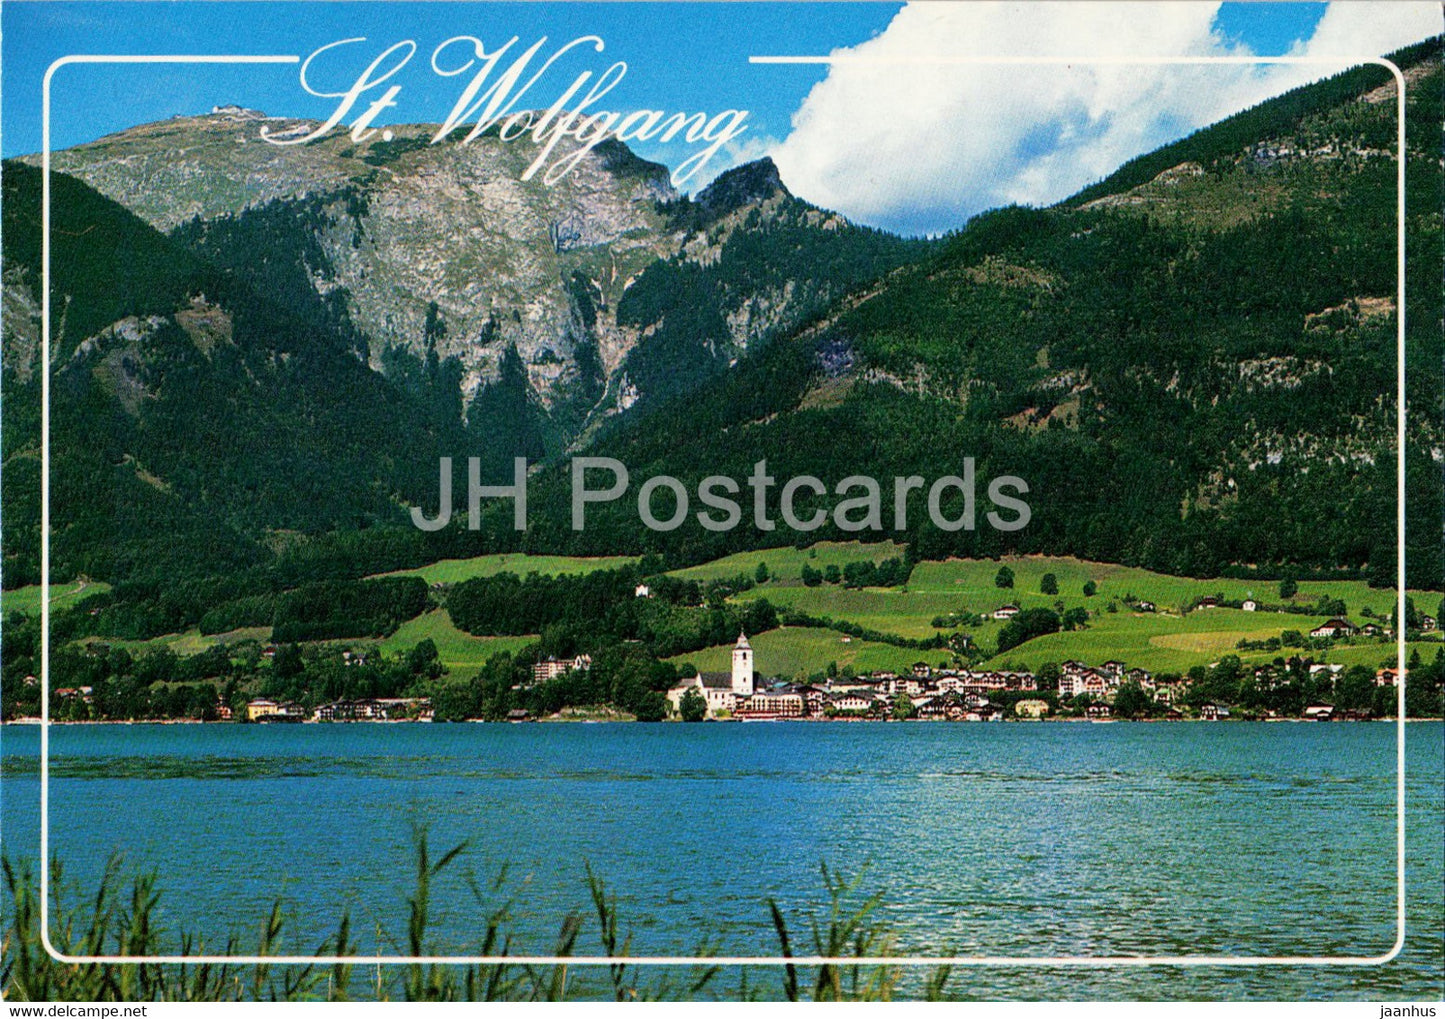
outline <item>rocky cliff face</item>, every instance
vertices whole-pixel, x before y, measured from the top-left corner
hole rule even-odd
[[[783,212],[828,245],[847,223],[793,199],[768,160],[726,174],[693,202],[676,194],[664,167],[640,159],[618,142],[601,145],[554,185],[520,178],[536,152],[530,144],[483,136],[465,147],[454,140],[430,145],[435,126],[403,126],[358,145],[342,130],[314,142],[283,146],[263,141],[260,130],[302,132],[316,126],[226,106],[207,115],[144,125],[53,155],[54,168],[75,176],[205,257],[265,290],[287,289],[293,305],[304,298],[325,305],[378,372],[425,371],[428,362],[445,366],[459,389],[463,414],[480,393],[499,380],[512,349],[523,366],[531,403],[556,421],[555,444],[571,443],[588,421],[621,412],[650,393],[625,363],[639,341],[656,332],[667,316],[665,302],[619,323],[618,302],[648,267],[671,258],[702,267],[716,265],[736,232],[764,229]],[[782,279],[762,281],[756,292],[730,291],[720,312],[727,323],[725,349],[711,352],[726,362],[824,295]],[[653,377],[651,391],[671,390]],[[290,262],[283,279],[277,263]]]
[[[611,310],[628,282],[648,264],[676,248],[660,208],[677,198],[664,167],[639,160],[621,146],[601,147],[555,185],[521,180],[531,149],[485,137],[465,147],[452,141],[428,145],[434,127],[395,128],[392,140],[356,144],[343,132],[298,146],[275,146],[259,138],[261,126],[278,127],[258,112],[228,108],[210,115],[147,125],[54,155],[54,165],[131,209],[153,225],[202,248],[246,238],[249,258],[265,247],[308,249],[307,269],[318,297],[343,300],[350,320],[365,340],[372,365],[380,370],[389,347],[458,360],[467,399],[496,374],[503,352],[515,345],[535,391],[548,403],[559,385],[578,373],[577,347],[590,342],[603,373],[617,367],[633,339],[617,328]],[[292,213],[266,217],[264,237],[237,225],[276,203]]]

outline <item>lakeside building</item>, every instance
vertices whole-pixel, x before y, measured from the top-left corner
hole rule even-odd
[[[290,702],[280,702],[267,698],[257,698],[248,702],[246,712],[247,721],[258,722],[300,722],[305,716],[305,711],[300,705]]]
[[[337,701],[318,706],[312,714],[312,721],[321,722],[422,720],[431,721],[434,714],[429,698],[373,698],[367,699]]]
[[[1045,701],[1037,699],[1027,699],[1016,703],[1014,707],[1015,713],[1018,717],[1036,719],[1042,718],[1049,713],[1049,705]]]

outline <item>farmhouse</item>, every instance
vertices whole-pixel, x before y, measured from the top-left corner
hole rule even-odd
[[[1339,618],[1334,618],[1310,631],[1310,637],[1315,638],[1327,638],[1331,639],[1343,636],[1350,636],[1358,633],[1359,629],[1346,620]]]
[[[1258,608],[1258,603],[1251,598],[1244,601],[1241,606],[1242,610],[1248,612],[1255,612]]]
[[[1009,620],[1019,613],[1020,609],[1018,605],[1014,604],[1007,604],[1000,607],[991,613],[991,618],[998,620]]]

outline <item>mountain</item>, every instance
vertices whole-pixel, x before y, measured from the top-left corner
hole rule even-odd
[[[1224,571],[1356,570],[1385,585],[1394,577],[1396,326],[1394,84],[1385,72],[1371,66],[1294,91],[1139,159],[1053,209],[1001,209],[976,218],[925,258],[900,268],[739,364],[719,384],[620,424],[591,450],[626,462],[634,478],[668,473],[691,490],[705,473],[745,478],[760,458],[779,479],[808,473],[832,483],[852,474],[941,476],[960,473],[962,456],[975,457],[980,479],[1007,474],[1027,479],[1032,518],[1026,529],[945,531],[911,522],[903,536],[920,558],[1050,551],[1204,577]],[[1441,584],[1442,421],[1440,40],[1430,40],[1395,56],[1408,70],[1407,557],[1413,584]],[[629,502],[596,507],[585,535],[567,530],[566,477],[541,477],[533,503],[552,512],[535,526],[551,544],[579,551],[630,548],[668,552],[686,561],[800,537],[788,532],[646,531]],[[829,524],[804,540],[854,537]]]
[[[225,574],[267,557],[266,546],[288,535],[400,520],[402,502],[418,499],[435,480],[422,466],[455,437],[432,426],[427,408],[370,370],[339,334],[322,330],[194,255],[109,199],[64,174],[52,174],[52,273],[53,299],[51,451],[53,553],[57,571],[117,579]],[[33,581],[37,575],[39,499],[39,172],[21,163],[4,166],[4,544],[6,585]]]
[[[303,319],[342,335],[376,370],[412,393],[441,401],[451,417],[478,422],[501,458],[562,452],[589,426],[640,401],[688,388],[708,373],[675,380],[657,366],[691,360],[697,346],[675,351],[673,337],[699,313],[715,314],[705,327],[709,356],[725,365],[756,340],[899,263],[919,246],[857,227],[787,195],[770,162],[727,173],[693,202],[675,192],[665,167],[638,158],[620,142],[603,143],[554,184],[521,180],[533,152],[488,134],[465,146],[452,139],[431,145],[436,125],[399,126],[358,145],[343,131],[300,145],[273,145],[261,138],[263,129],[282,138],[317,127],[228,105],[206,115],[141,126],[54,154],[52,165],[116,201],[202,259],[270,296]],[[657,261],[724,280],[680,292],[658,285]],[[743,235],[755,242],[743,253],[754,279],[729,280]],[[783,263],[772,267],[765,238],[775,229],[785,230]],[[792,270],[799,249],[824,269],[806,279]],[[642,340],[652,352],[626,363]],[[634,284],[646,282],[639,295],[624,301]],[[725,292],[734,281],[746,292]]]
[[[1393,580],[1395,330],[1393,88],[1380,70],[1367,67],[1291,93],[1142,158],[1052,209],[997,209],[938,242],[913,242],[856,227],[793,196],[767,161],[732,170],[691,199],[672,193],[663,170],[617,147],[595,151],[573,180],[550,191],[519,183],[518,154],[486,137],[471,147],[426,144],[423,126],[359,147],[340,137],[281,151],[254,141],[260,115],[232,109],[137,129],[56,155],[54,378],[55,573],[115,581],[92,627],[127,637],[184,628],[216,605],[239,626],[277,591],[479,552],[661,553],[675,566],[750,547],[860,535],[847,531],[645,529],[631,499],[591,508],[585,533],[571,530],[565,453],[574,448],[623,460],[638,486],[648,475],[746,477],[762,458],[774,476],[950,476],[971,456],[980,479],[1009,474],[1027,480],[1033,520],[1021,531],[935,529],[917,501],[905,529],[861,534],[907,541],[917,558],[1046,551],[1188,575],[1322,573]],[[1413,586],[1439,587],[1441,562],[1441,73],[1438,39],[1396,56],[1410,71],[1407,539]],[[35,579],[38,533],[38,177],[31,167],[4,165],[4,555],[6,587]],[[434,506],[436,457],[479,455],[498,481],[518,452],[539,461],[529,489],[530,530],[513,532],[509,505],[487,510],[482,529],[422,533],[405,522],[409,505]]]

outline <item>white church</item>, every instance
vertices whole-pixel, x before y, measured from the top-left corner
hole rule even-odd
[[[709,716],[714,717],[720,713],[733,713],[739,704],[754,694],[754,654],[745,634],[741,633],[733,650],[731,672],[704,672],[682,679],[668,691],[667,696],[674,713],[680,713],[681,700],[688,690],[698,690],[705,699]]]

